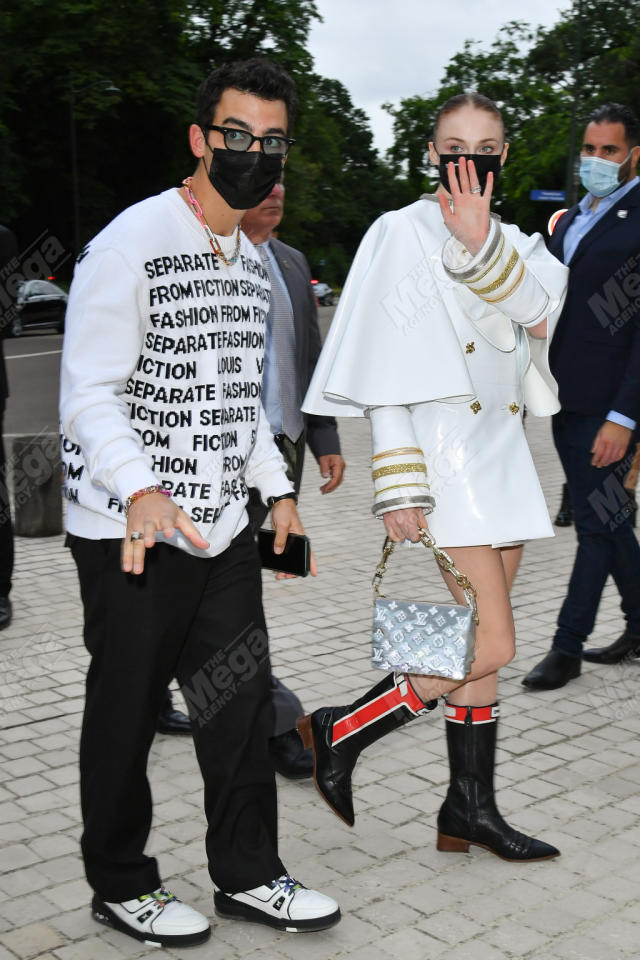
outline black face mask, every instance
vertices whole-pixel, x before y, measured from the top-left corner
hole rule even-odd
[[[233,210],[247,210],[256,206],[265,199],[282,176],[282,157],[277,155],[269,155],[259,151],[237,151],[218,148],[213,148],[212,159],[208,174],[211,184]]]
[[[446,190],[450,193],[450,187],[447,164],[452,161],[455,165],[457,175],[459,158],[464,157],[467,161],[473,160],[482,194],[484,194],[488,173],[492,172],[494,176],[494,186],[501,172],[500,154],[455,154],[445,155],[439,155],[439,171],[440,181]]]

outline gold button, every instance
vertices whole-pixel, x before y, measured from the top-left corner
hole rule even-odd
[[[513,402],[509,405],[509,409],[512,414],[515,415],[519,412],[520,409],[518,405],[514,402]]]
[[[474,352],[475,350],[475,343],[472,341],[466,344],[465,348],[466,354],[470,354]]]
[[[474,414],[477,414],[482,408],[480,402],[477,400],[470,404],[470,407]]]

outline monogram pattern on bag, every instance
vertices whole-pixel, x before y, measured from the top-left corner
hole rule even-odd
[[[420,604],[377,597],[374,608],[372,641],[372,665],[384,670],[440,676],[451,679],[460,680],[466,676],[474,659],[474,630],[471,610],[464,606],[449,604]]]

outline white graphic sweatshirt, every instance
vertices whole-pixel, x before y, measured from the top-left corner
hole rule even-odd
[[[121,538],[127,526],[122,504],[134,491],[159,482],[172,491],[175,502],[189,515],[211,547],[205,551],[196,550],[178,531],[169,542],[195,555],[215,555],[223,551],[246,524],[247,485],[258,487],[264,500],[291,490],[282,458],[274,442],[260,401],[270,283],[257,253],[243,233],[238,261],[230,268],[214,256],[203,228],[175,188],[126,209],[88,244],[76,265],[67,311],[61,375],[61,416],[64,493],[68,502],[67,530],[88,539]]]

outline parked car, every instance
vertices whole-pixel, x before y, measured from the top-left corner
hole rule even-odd
[[[63,333],[67,301],[68,297],[65,291],[55,284],[44,280],[30,280],[22,283],[19,288],[16,300],[16,315],[12,325],[13,336],[20,336],[25,329],[45,327],[52,327],[59,333]]]
[[[313,287],[314,293],[319,304],[330,306],[335,303],[335,295],[333,290],[328,284],[315,280],[311,281]]]

